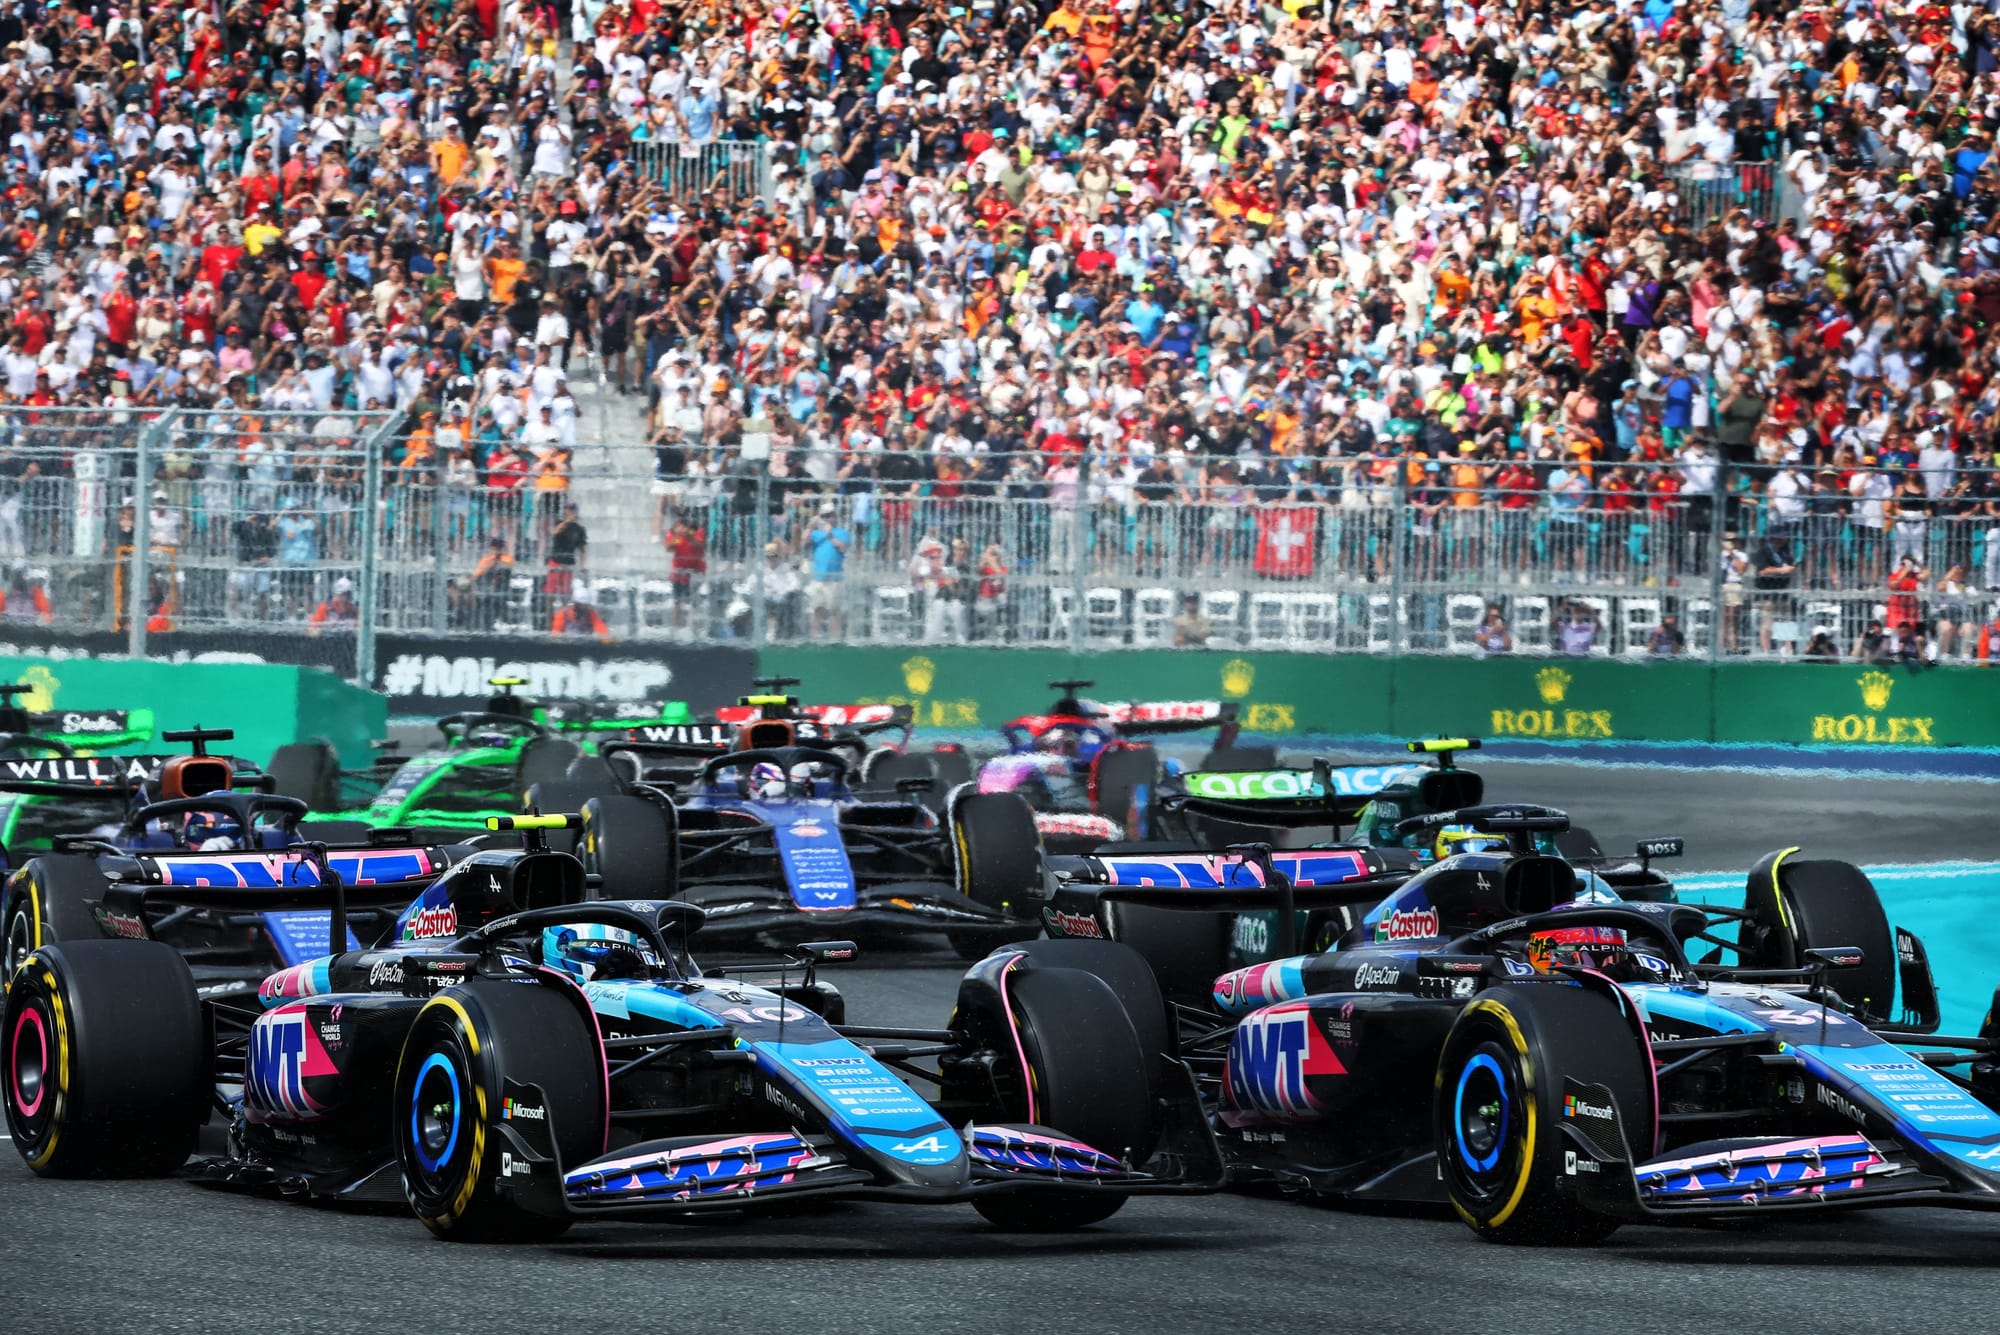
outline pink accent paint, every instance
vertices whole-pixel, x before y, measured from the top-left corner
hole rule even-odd
[[[43,1072],[42,1082],[32,1102],[26,1099],[20,1086],[18,1059],[9,1066],[15,1104],[23,1118],[31,1118],[37,1113],[46,1094],[49,1059],[49,1045],[45,1026],[38,1009],[33,1006],[25,1006],[17,1020],[10,1047],[18,1053],[23,1032],[32,1022],[41,1056]]]
[[[1000,976],[1000,987],[1003,1009],[1006,1013],[1024,1080],[1028,1100],[1027,1116],[1030,1123],[1037,1121],[1034,1085],[1018,1024],[1008,999],[1008,975],[1026,955],[1017,955],[1002,968]]]
[[[1651,1155],[1660,1144],[1659,1121],[1660,1102],[1657,1079],[1657,1062],[1652,1049],[1652,1044],[1644,1013],[1620,984],[1596,970],[1582,970],[1606,982],[1617,996],[1627,1019],[1637,1033],[1644,1054],[1651,1095],[1652,1120],[1650,1137],[1643,1150],[1634,1149],[1635,1155],[1642,1157]]]
[[[1739,1166],[1816,1151],[1822,1154],[1854,1154],[1873,1149],[1871,1142],[1861,1135],[1843,1134],[1833,1136],[1809,1138],[1743,1148],[1728,1152],[1728,1157]],[[1638,1174],[1671,1173],[1710,1167],[1723,1156],[1719,1153],[1639,1164],[1635,1170]]]
[[[610,1105],[608,1055],[604,1045],[602,1029],[594,1009],[571,975],[544,966],[538,969],[538,973],[576,991],[584,1014],[589,1018],[597,1044],[602,1081],[603,1101],[601,1105],[607,1115],[602,1119],[603,1133],[597,1153],[601,1155],[608,1150],[609,1114]]]

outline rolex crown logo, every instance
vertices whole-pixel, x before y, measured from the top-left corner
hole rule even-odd
[[[933,683],[935,675],[935,663],[927,657],[919,655],[906,660],[901,665],[906,687],[912,693],[919,696],[928,694]]]
[[[1222,691],[1227,696],[1237,698],[1247,695],[1254,685],[1255,666],[1243,658],[1232,658],[1223,665],[1221,676]]]
[[[1884,672],[1872,671],[1862,675],[1858,680],[1864,705],[1870,711],[1880,711],[1886,708],[1889,702],[1894,683],[1893,678]]]
[[[1551,705],[1561,703],[1565,697],[1572,680],[1572,676],[1561,668],[1550,666],[1537,671],[1535,678],[1540,697],[1546,703]]]
[[[26,670],[21,676],[21,681],[35,689],[19,698],[19,707],[30,712],[45,712],[54,708],[55,693],[61,682],[46,666],[37,665]]]

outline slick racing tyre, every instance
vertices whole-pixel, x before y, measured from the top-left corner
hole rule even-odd
[[[962,783],[971,781],[974,776],[973,766],[970,755],[959,745],[939,746],[926,754],[934,767],[942,792],[947,793]]]
[[[339,759],[331,745],[323,739],[283,745],[275,751],[265,771],[273,782],[273,790],[277,795],[293,797],[305,801],[310,809],[326,811],[339,808]]]
[[[951,786],[943,782],[934,761],[926,755],[898,753],[884,749],[870,752],[863,762],[861,783],[864,793],[873,800],[900,800],[896,785],[903,779],[924,778],[930,786],[918,795],[924,806],[935,812],[942,811]]]
[[[1145,1053],[1169,1060],[1177,1054],[1172,1018],[1151,964],[1135,950],[1118,942],[1071,939],[1048,939],[1021,943],[1012,949],[1029,957],[1029,967],[1042,970],[1069,969],[1090,974],[1106,984],[1118,998]],[[1156,1069],[1150,1079],[1148,1090],[1156,1093],[1162,1087],[1162,1072]]]
[[[575,744],[561,737],[534,737],[527,742],[520,756],[517,790],[524,794],[533,784],[562,781],[567,777],[570,767],[581,753]]]
[[[605,786],[595,786],[566,779],[541,781],[529,786],[523,797],[524,808],[542,815],[580,813],[586,802],[606,791]],[[561,852],[576,853],[579,842],[579,832],[568,830],[549,830],[546,836],[550,847]]]
[[[1894,938],[1876,890],[1861,869],[1844,862],[1825,860],[1792,861],[1793,849],[1769,854],[1752,868],[1746,888],[1746,906],[1756,917],[1742,929],[1744,963],[1755,968],[1798,968],[1805,963],[1804,952],[1814,948],[1855,947],[1863,953],[1860,966],[1828,969],[1827,982],[1845,1001],[1879,1020],[1890,1018],[1895,993],[1896,955]]]
[[[1153,1068],[1118,994],[1108,982],[1081,969],[1030,967],[1014,970],[1007,996],[1027,1067],[1011,1105],[1002,1109],[1003,1120],[1040,1126],[1136,1164],[1149,1157],[1159,1136],[1149,1073]],[[1050,1189],[978,1196],[973,1203],[981,1215],[1004,1230],[1054,1233],[1084,1227],[1112,1216],[1126,1201],[1125,1195],[1082,1189]]]
[[[27,957],[0,1012],[0,1058],[8,1133],[32,1171],[47,1177],[158,1177],[187,1161],[208,1112],[212,1090],[210,1041],[189,967],[170,946],[150,941],[99,939],[48,945]]]
[[[973,793],[960,798],[950,810],[949,833],[954,853],[957,887],[961,893],[989,910],[1010,915],[1031,911],[1023,905],[1027,892],[1040,886],[1042,876],[1042,846],[1032,810],[1018,795],[1009,793]],[[1020,924],[954,932],[951,943],[962,959],[980,959],[1000,945],[1041,935],[1040,921],[1024,920]]]
[[[676,809],[666,800],[634,795],[593,796],[582,804],[583,823],[576,850],[587,874],[599,875],[602,883],[592,891],[594,897],[604,899],[672,899],[678,894],[678,834]]]
[[[1436,1078],[1433,1119],[1440,1170],[1452,1205],[1473,1230],[1488,1241],[1536,1245],[1578,1245],[1599,1242],[1617,1228],[1617,1220],[1587,1210],[1568,1190],[1575,1180],[1568,1155],[1578,1153],[1562,1128],[1568,1109],[1566,1096],[1585,1086],[1606,1089],[1633,1153],[1648,1154],[1655,1120],[1648,1055],[1615,1001],[1597,990],[1550,984],[1524,984],[1490,990],[1462,1010],[1444,1045]],[[1582,1104],[1605,1096],[1586,1091]]]
[[[523,1241],[554,1237],[569,1227],[567,1217],[535,1213],[519,1202],[516,1187],[540,1188],[560,1200],[562,1166],[578,1164],[603,1153],[608,1124],[602,1045],[579,1003],[554,986],[476,979],[432,997],[419,1012],[404,1043],[391,1104],[395,1143],[407,1200],[422,1222],[440,1239],[470,1242]],[[516,1158],[501,1128],[507,1126],[553,1163],[534,1163]],[[536,1175],[554,1175],[554,1180],[533,1181]]]
[[[103,939],[104,933],[88,906],[104,894],[105,880],[91,857],[73,854],[47,854],[34,858],[9,878],[0,905],[4,910],[4,925],[0,925],[0,979],[10,985],[14,974],[34,950],[54,942]]]
[[[1095,812],[1117,822],[1126,829],[1128,839],[1141,840],[1151,836],[1149,809],[1160,779],[1160,765],[1157,752],[1150,746],[1131,748],[1122,747],[1105,751],[1097,760],[1092,776]]]

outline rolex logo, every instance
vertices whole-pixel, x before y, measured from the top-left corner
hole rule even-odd
[[[1878,712],[1888,707],[1894,683],[1893,677],[1879,671],[1872,671],[1860,676],[1858,683],[1861,689],[1863,702],[1868,710]]]
[[[1572,678],[1570,674],[1558,667],[1550,666],[1537,671],[1535,679],[1540,697],[1546,704],[1558,704],[1564,700]]]
[[[935,675],[935,663],[927,657],[919,655],[906,660],[901,665],[906,687],[912,693],[920,696],[928,694],[933,683]]]
[[[1223,665],[1221,675],[1222,691],[1225,696],[1240,698],[1248,694],[1254,684],[1255,666],[1243,658],[1232,658]]]

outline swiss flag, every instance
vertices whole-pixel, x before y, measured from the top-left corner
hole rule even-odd
[[[1318,518],[1317,508],[1309,506],[1267,506],[1257,512],[1257,541],[1252,569],[1258,574],[1275,578],[1305,578],[1313,573],[1315,562],[1315,542]]]

